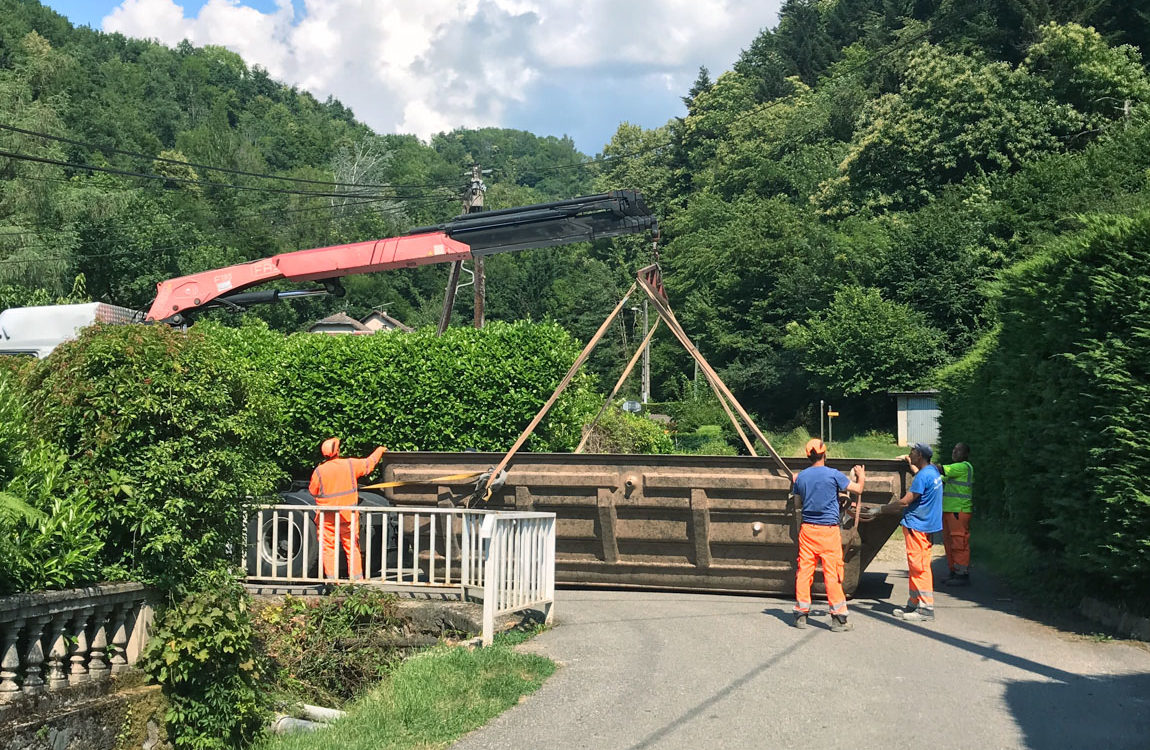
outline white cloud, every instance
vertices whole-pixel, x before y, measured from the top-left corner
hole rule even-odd
[[[504,122],[509,106],[521,113],[533,109],[533,89],[545,82],[574,74],[611,81],[603,90],[626,91],[626,84],[673,88],[676,97],[685,91],[701,63],[715,70],[728,66],[762,27],[774,23],[781,0],[748,4],[734,0],[417,0],[307,0],[298,18],[289,0],[277,0],[277,11],[265,13],[233,0],[210,0],[192,17],[173,0],[125,0],[103,20],[103,29],[174,44],[185,38],[198,45],[219,44],[240,53],[250,63],[265,67],[274,78],[302,87],[322,99],[331,94],[352,108],[360,118],[380,132],[413,132],[422,137],[460,126],[501,126],[530,128],[530,123]],[[609,102],[553,99],[536,104],[553,118],[556,106],[610,111]],[[653,117],[657,124],[677,113],[669,110]]]

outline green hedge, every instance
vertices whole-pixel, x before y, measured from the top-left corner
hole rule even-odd
[[[258,370],[279,403],[280,413],[275,453],[284,469],[302,476],[318,462],[320,442],[333,435],[341,436],[345,453],[363,455],[379,444],[394,450],[462,451],[503,451],[509,448],[553,391],[580,351],[578,343],[557,324],[509,323],[493,322],[481,330],[465,327],[451,328],[440,337],[430,328],[403,335],[341,336],[298,334],[286,338],[253,324],[240,329],[206,328],[206,333]],[[577,376],[525,446],[530,451],[567,451],[577,446],[583,421],[598,405],[587,376]]]
[[[947,446],[961,440],[970,444],[977,475],[975,494],[976,512],[1001,518],[1025,534],[1077,583],[1144,600],[1150,593],[1150,498],[1144,482],[1150,468],[1150,215],[1149,211],[1133,218],[1101,217],[1089,219],[1085,231],[1058,242],[1003,275],[997,298],[1000,325],[965,358],[942,373],[942,443]]]
[[[364,454],[380,443],[396,450],[507,450],[550,395],[577,355],[580,347],[558,324],[492,323],[482,330],[455,328],[438,338],[431,329],[403,335],[339,336],[299,334],[285,338],[259,322],[234,329],[205,322],[184,333],[161,326],[96,326],[34,365],[0,369],[0,496],[15,498],[0,506],[1,591],[79,585],[102,579],[133,579],[174,589],[224,560],[240,546],[246,499],[268,494],[291,473],[305,477],[319,459],[319,444],[330,435],[342,436],[347,454]],[[588,376],[577,376],[526,445],[528,451],[567,451],[577,444],[583,422],[599,405]],[[644,421],[646,450],[663,451],[669,444],[659,428]]]
[[[590,453],[619,454],[668,454],[674,452],[674,445],[663,425],[645,416],[623,412],[618,405],[614,404],[606,410],[590,436],[585,447],[585,452]]]

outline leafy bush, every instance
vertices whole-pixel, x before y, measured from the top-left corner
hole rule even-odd
[[[242,539],[245,497],[268,493],[281,475],[269,454],[276,426],[274,405],[259,382],[222,347],[196,331],[185,333],[160,326],[99,326],[86,329],[77,340],[63,344],[28,377],[32,429],[70,456],[59,482],[84,491],[98,509],[108,565],[134,580],[170,586],[192,579],[200,571],[235,553]]]
[[[799,352],[802,364],[815,383],[826,392],[850,396],[894,389],[903,389],[921,385],[931,371],[946,359],[942,334],[928,325],[921,316],[905,305],[885,300],[877,289],[845,287],[837,291],[830,307],[814,315],[804,324],[791,323],[784,345]]]
[[[104,544],[97,531],[98,515],[93,503],[82,489],[66,486],[61,477],[66,458],[59,450],[31,436],[22,396],[11,375],[0,375],[0,594],[88,584],[100,579],[100,556]]]
[[[250,598],[235,577],[223,569],[200,576],[195,586],[178,594],[159,616],[140,666],[159,682],[170,705],[166,719],[176,747],[197,750],[233,750],[247,746],[260,736],[269,714],[266,695],[260,683],[261,673],[249,608]]]
[[[270,662],[270,677],[280,691],[297,698],[329,705],[336,705],[356,697],[383,678],[386,671],[403,653],[397,643],[404,621],[399,614],[395,596],[369,587],[349,587],[340,588],[339,595],[308,599],[286,596],[282,603],[265,605],[256,612],[255,626]]]
[[[20,453],[28,437],[28,429],[26,413],[23,404],[22,388],[15,373],[0,368],[0,487],[11,480],[18,470]],[[11,358],[0,357],[0,362],[12,362]]]
[[[580,351],[576,341],[557,324],[492,323],[480,330],[458,326],[437,337],[431,328],[404,335],[343,336],[293,335],[284,342],[275,387],[284,400],[282,439],[278,451],[284,468],[300,473],[313,467],[323,438],[341,435],[347,454],[364,453],[381,444],[400,450],[507,450],[548,398]],[[585,416],[594,408],[589,400],[589,378],[580,375],[568,388],[525,446],[532,451],[561,451],[575,448]]]
[[[693,432],[676,434],[674,440],[675,446],[678,451],[691,455],[738,455],[739,451],[725,438],[722,428],[718,425],[701,425]]]
[[[969,355],[944,373],[941,399],[943,443],[968,442],[979,477],[974,495],[978,512],[1003,517],[1073,576],[1143,600],[1150,596],[1150,498],[1143,481],[1150,468],[1150,370],[1150,263],[1150,212],[1131,218],[1096,217],[1087,221],[1087,231],[1049,246],[1044,252],[1004,274],[998,302],[1001,325]]]
[[[727,430],[731,429],[729,418],[722,406],[711,392],[704,395],[700,395],[696,398],[691,398],[659,405],[672,419],[677,430],[681,433],[690,433],[705,425],[718,425]]]
[[[622,453],[639,454],[667,454],[673,452],[674,446],[662,425],[646,417],[632,414],[610,407],[603,415],[587,442],[585,450],[590,453],[618,454]]]
[[[61,476],[65,457],[48,446],[40,445],[25,454],[20,474],[3,495],[8,512],[0,512],[0,594],[47,589],[60,589],[95,583],[102,579],[101,560],[104,542],[99,532],[100,515],[94,503],[84,491],[62,487]]]

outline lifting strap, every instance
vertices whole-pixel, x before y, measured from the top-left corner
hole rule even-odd
[[[477,479],[487,472],[473,472],[471,473],[462,473],[442,476],[425,479],[393,481],[360,486],[360,490],[389,488],[416,485],[442,484],[449,483],[461,483]]]
[[[668,304],[657,275],[648,267],[640,271],[637,282],[654,304],[655,310],[680,342],[697,363],[718,395],[737,429],[739,424],[734,419],[725,401],[730,404],[758,439],[766,448],[785,476],[794,481],[794,475],[726,385],[690,340]]]

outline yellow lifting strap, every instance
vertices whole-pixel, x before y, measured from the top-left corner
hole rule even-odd
[[[487,472],[474,472],[472,473],[466,473],[447,475],[425,479],[394,481],[361,486],[358,489],[364,490],[369,489],[379,489],[397,487],[412,485],[427,485],[432,484],[455,483],[475,480]]]

